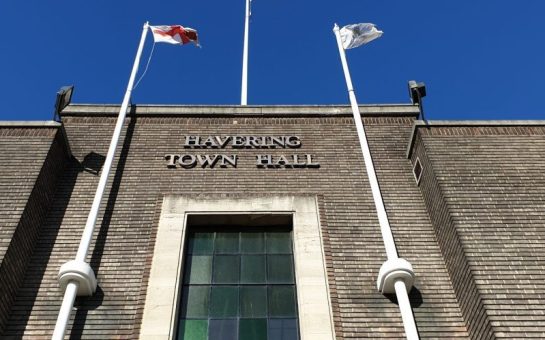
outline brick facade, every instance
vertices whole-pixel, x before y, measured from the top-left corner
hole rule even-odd
[[[403,327],[395,297],[386,297],[377,292],[376,281],[379,268],[386,258],[370,189],[349,106],[268,107],[142,107],[133,108],[125,126],[95,232],[95,238],[88,260],[97,275],[99,287],[94,297],[78,299],[68,330],[72,338],[135,338],[139,331],[151,260],[163,195],[198,194],[210,197],[235,193],[251,195],[317,195],[335,329],[337,339],[374,338],[404,339]],[[361,107],[370,146],[399,255],[413,263],[417,278],[410,296],[421,339],[468,338],[477,339],[541,334],[539,296],[545,292],[537,279],[544,274],[543,261],[530,262],[529,251],[538,252],[543,236],[543,209],[539,197],[543,197],[543,156],[544,138],[540,130],[518,136],[518,144],[503,152],[516,158],[515,166],[501,175],[510,158],[505,156],[500,163],[489,162],[487,168],[479,172],[470,167],[452,168],[470,150],[473,156],[466,160],[475,166],[502,154],[495,134],[468,138],[465,130],[446,138],[446,133],[418,128],[411,158],[419,157],[425,167],[420,189],[413,178],[411,161],[405,155],[418,109],[404,105]],[[117,107],[97,105],[68,107],[63,114],[63,122],[73,157],[62,171],[47,216],[39,223],[40,235],[11,308],[3,335],[8,338],[50,338],[62,298],[56,277],[60,265],[74,257],[99,178],[98,174],[113,131]],[[303,145],[297,149],[183,149],[185,135],[215,136],[250,135],[269,136],[298,135]],[[165,154],[238,154],[237,168],[168,168]],[[287,154],[312,154],[320,168],[256,168],[256,154]],[[461,184],[477,179],[481,182],[468,195]],[[521,260],[522,281],[504,269],[516,267]],[[530,185],[526,181],[530,175],[535,178]],[[494,251],[503,246],[501,257]]]
[[[471,335],[474,339],[519,338],[545,338],[545,307],[541,300],[545,292],[544,273],[545,226],[542,221],[545,216],[545,176],[543,171],[545,164],[545,124],[520,124],[505,122],[482,127],[477,123],[456,126],[439,124],[428,127],[420,126],[415,136],[415,145],[411,157],[413,163],[419,157],[424,169],[420,187],[428,208],[459,301]]]
[[[55,191],[57,180],[69,158],[69,153],[60,124],[50,123],[42,124],[11,124],[0,125],[0,147],[2,151],[0,155],[0,186],[1,190],[0,203],[0,266],[0,335],[6,326],[7,320],[11,313],[14,299],[23,282],[29,259],[35,247],[40,231],[40,227],[43,222]]]

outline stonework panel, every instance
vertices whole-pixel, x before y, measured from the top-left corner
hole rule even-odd
[[[334,339],[330,300],[328,292],[327,281],[317,202],[314,196],[256,196],[252,197],[232,195],[207,197],[202,195],[197,197],[169,195],[165,196],[154,247],[157,251],[153,254],[140,335],[141,338],[172,339],[175,330],[177,304],[184,252],[183,246],[186,232],[188,215],[246,214],[250,216],[258,214],[290,214],[293,221],[294,258],[301,339]]]

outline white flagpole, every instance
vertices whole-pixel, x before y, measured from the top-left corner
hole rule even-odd
[[[338,25],[336,23],[333,30],[336,37],[346,82],[354,120],[356,125],[357,132],[364,159],[366,170],[371,188],[381,230],[383,240],[388,260],[394,261],[399,260],[393,236],[388,219],[375,170],[366,135],[362,121],[361,115],[354,91],[343,45]],[[407,339],[416,340],[419,338],[411,308],[406,286],[404,282],[400,280],[396,280],[394,286],[400,309]]]
[[[63,340],[65,334],[73,304],[81,283],[77,278],[81,279],[85,283],[91,281],[92,293],[96,288],[96,280],[92,271],[87,263],[85,262],[92,239],[97,217],[112,165],[123,126],[136,75],[149,26],[147,21],[143,27],[140,43],[138,48],[125,95],[121,106],[111,142],[108,150],[103,169],[88,218],[82,236],[75,260],[67,263],[71,269],[65,269],[64,271],[62,266],[59,275],[59,281],[64,276],[72,278],[67,283],[63,300],[54,331],[52,337],[53,340]],[[85,275],[91,276],[91,279],[85,277]]]
[[[241,95],[241,105],[247,105],[247,89],[248,67],[248,54],[249,32],[250,8],[250,0],[246,0],[245,21],[244,37],[243,58],[242,76]]]

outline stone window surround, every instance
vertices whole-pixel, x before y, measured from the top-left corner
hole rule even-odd
[[[325,260],[317,200],[316,196],[298,196],[286,195],[243,197],[166,195],[163,199],[163,203],[158,225],[156,240],[148,284],[140,334],[141,339],[175,339],[175,333],[183,260],[187,221],[188,215],[197,214],[203,215],[226,214],[248,215],[255,214],[291,214],[293,218],[294,259],[300,334],[302,340],[330,340],[335,339]]]

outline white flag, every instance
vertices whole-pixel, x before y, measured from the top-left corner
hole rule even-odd
[[[377,29],[374,24],[368,23],[359,23],[345,26],[340,29],[340,34],[342,43],[344,49],[349,49],[358,47],[382,36],[383,32]]]

